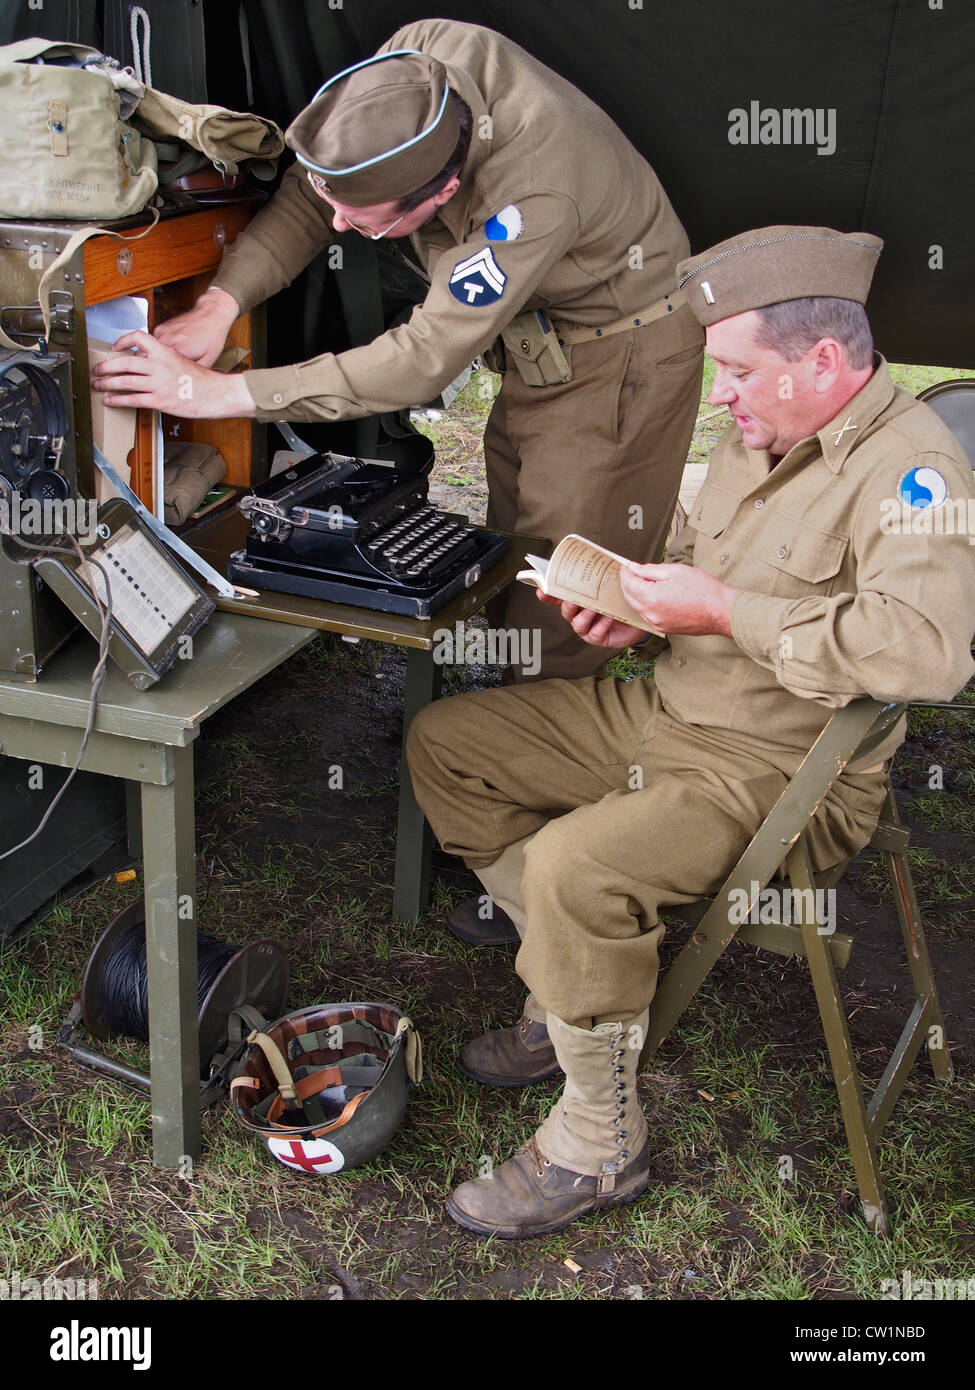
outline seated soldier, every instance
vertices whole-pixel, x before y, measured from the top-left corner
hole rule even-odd
[[[627,599],[668,641],[651,680],[558,680],[452,698],[424,710],[410,729],[409,763],[417,796],[446,851],[461,855],[522,931],[516,969],[533,994],[520,1025],[467,1044],[463,1070],[493,1084],[525,1085],[561,1067],[565,1090],[535,1135],[491,1176],[462,1184],[447,1202],[452,1217],[471,1231],[510,1238],[554,1232],[588,1211],[634,1200],[648,1186],[649,1140],[634,1085],[657,974],[661,909],[717,890],[835,709],[864,694],[883,700],[950,699],[973,674],[970,644],[975,617],[975,547],[947,527],[911,526],[918,509],[974,496],[972,473],[956,440],[931,410],[891,384],[886,362],[874,354],[864,303],[882,243],[867,233],[843,234],[827,228],[777,227],[742,234],[680,264],[678,280],[703,326],[717,368],[711,400],[727,406],[734,420],[713,453],[706,482],[665,564],[635,564],[622,580]],[[875,752],[852,762],[813,819],[810,839],[817,868],[836,863],[868,842],[882,802],[884,763],[905,736],[901,724]],[[624,647],[647,637],[644,631],[566,604],[561,610],[579,636],[603,648]]]

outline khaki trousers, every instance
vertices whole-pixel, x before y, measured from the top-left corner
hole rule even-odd
[[[696,899],[716,890],[744,850],[800,761],[717,731],[685,724],[666,712],[651,681],[586,680],[531,683],[443,700],[423,710],[410,727],[408,759],[416,795],[444,849],[463,857],[474,870],[494,862],[505,848],[529,835],[522,886],[527,921],[515,968],[543,1008],[563,1020],[633,1017],[648,1005],[654,993],[663,928],[658,921],[659,908]],[[817,813],[811,832],[814,863],[824,868],[862,847],[872,834],[883,798],[883,775],[879,772],[845,777]]]
[[[484,445],[489,495],[487,523],[490,528],[544,538],[553,546],[567,533],[578,533],[614,551],[642,561],[660,558],[666,542],[699,405],[703,357],[703,332],[685,304],[668,317],[641,328],[571,347],[572,382],[547,387],[527,387],[514,367],[506,372],[486,427]],[[607,653],[580,640],[553,607],[541,605],[530,588],[514,583],[486,609],[493,627],[540,631],[541,665],[538,678],[592,675],[606,663]],[[507,679],[531,680],[513,666]]]

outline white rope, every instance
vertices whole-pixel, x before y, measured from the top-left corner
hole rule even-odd
[[[129,10],[130,20],[130,35],[133,53],[133,62],[136,78],[147,86],[152,86],[151,75],[150,46],[151,40],[151,23],[147,11],[141,5],[132,5]],[[144,37],[140,48],[138,36],[139,19],[143,20],[144,30]]]

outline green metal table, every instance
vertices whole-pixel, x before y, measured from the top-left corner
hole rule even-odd
[[[130,796],[130,846],[143,860],[149,993],[150,1065],[154,1164],[174,1169],[199,1154],[200,1120],[193,744],[205,719],[328,629],[348,637],[395,643],[408,649],[403,739],[415,714],[439,694],[442,670],[433,657],[437,629],[452,629],[510,583],[534,541],[517,537],[502,561],[427,622],[270,592],[250,601],[218,600],[219,610],[193,639],[193,659],[181,661],[152,689],[141,693],[110,663],[82,769],[125,779],[139,797]],[[64,767],[74,765],[88,716],[88,698],[96,645],[85,636],[57,654],[38,683],[0,682],[0,755]],[[428,898],[430,834],[404,766],[400,782],[393,915],[409,921],[419,916]],[[193,547],[222,570],[230,551],[242,544],[244,519],[236,512],[192,532]]]
[[[216,613],[193,640],[193,659],[179,662],[155,688],[139,693],[119,670],[110,664],[99,700],[97,717],[82,766],[86,770],[122,778],[138,787],[140,817],[130,815],[130,845],[143,859],[149,996],[150,1065],[154,1163],[170,1169],[198,1156],[200,1139],[200,1071],[197,1023],[197,949],[193,745],[204,720],[315,638],[314,630]],[[95,644],[87,638],[73,641],[51,663],[39,684],[0,682],[0,754],[65,767],[74,764],[88,717],[90,680],[95,657]]]

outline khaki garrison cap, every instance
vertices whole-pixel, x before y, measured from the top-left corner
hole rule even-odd
[[[287,143],[296,153],[301,164],[323,177],[326,189],[345,205],[361,207],[395,200],[418,190],[442,170],[455,150],[460,133],[455,104],[449,101],[446,71],[440,61],[412,50],[402,50],[370,58],[338,73],[320,88],[312,102],[299,114],[284,134]]]
[[[706,326],[747,311],[783,301],[808,297],[836,297],[865,303],[883,241],[867,232],[845,234],[827,227],[775,226],[742,233],[682,262],[677,266],[678,282],[699,322]]]

